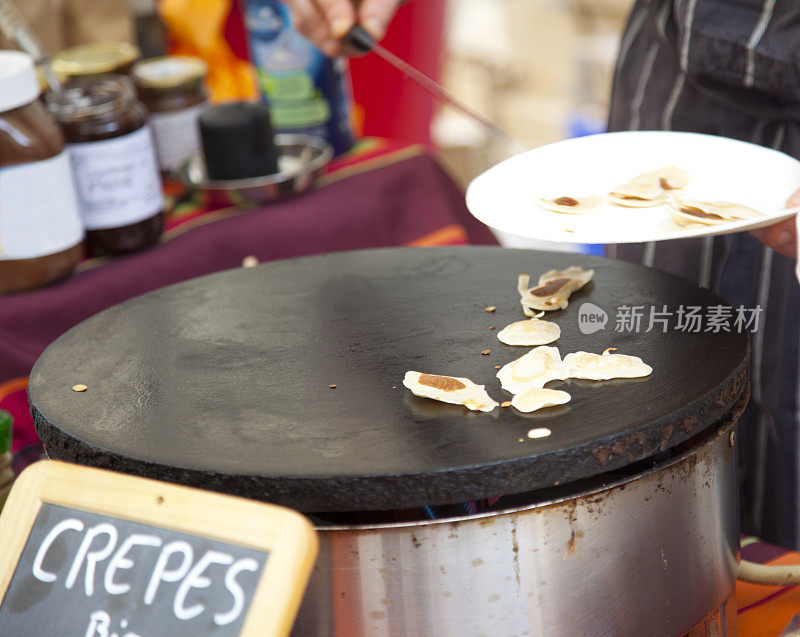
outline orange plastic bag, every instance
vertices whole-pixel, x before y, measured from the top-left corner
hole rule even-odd
[[[202,58],[207,62],[209,69],[207,84],[212,102],[220,102],[238,100],[254,100],[260,98],[252,65],[236,56],[231,49],[223,34],[224,25],[231,8],[231,0],[162,0],[159,4],[159,12],[170,33],[173,42],[172,53],[178,55],[189,55]]]

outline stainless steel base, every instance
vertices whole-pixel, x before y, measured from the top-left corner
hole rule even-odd
[[[723,606],[730,616],[738,555],[738,516],[733,417],[702,444],[656,468],[577,495],[495,513],[453,519],[382,525],[319,528],[320,555],[292,635],[352,637],[410,636],[497,637],[549,635],[576,637],[587,635],[633,636],[683,635]],[[731,634],[732,621],[723,621],[720,634]]]
[[[737,634],[737,603],[735,590],[733,590],[728,598],[723,605],[716,609],[705,618],[702,622],[686,633],[685,637],[727,637]]]

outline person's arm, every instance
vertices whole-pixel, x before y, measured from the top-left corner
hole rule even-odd
[[[357,4],[352,0],[285,0],[290,9],[296,29],[329,56],[342,54],[342,39],[357,22],[376,40],[382,39],[390,22],[402,0],[363,0]]]
[[[772,248],[777,252],[796,259],[798,254],[797,237],[797,228],[795,216],[788,219],[775,225],[752,231],[751,234],[764,244]],[[798,189],[789,199],[786,203],[787,208],[800,206],[800,189]]]

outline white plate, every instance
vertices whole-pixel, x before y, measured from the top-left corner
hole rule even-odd
[[[722,137],[689,133],[654,131],[603,134],[571,139],[540,147],[505,160],[474,179],[467,189],[466,202],[472,214],[488,226],[525,237],[564,243],[621,243],[655,241],[731,233],[771,225],[797,213],[783,209],[786,200],[800,185],[800,162],[783,153],[759,146]],[[608,203],[583,214],[562,214],[546,210],[537,204],[539,199],[572,196],[604,195],[638,174],[670,164],[688,171],[691,183],[681,196],[705,201],[722,200],[747,205],[765,214],[763,218],[735,221],[708,227],[683,228],[672,220],[665,206],[650,208],[625,208]]]

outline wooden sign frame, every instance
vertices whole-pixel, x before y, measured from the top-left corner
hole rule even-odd
[[[5,596],[42,504],[46,503],[171,530],[270,553],[245,616],[240,637],[285,637],[290,632],[318,552],[318,539],[311,523],[299,513],[283,507],[94,468],[47,460],[30,465],[17,479],[0,517],[0,536],[3,540],[3,554],[0,560],[0,605]]]

